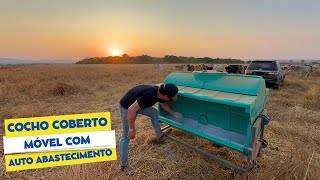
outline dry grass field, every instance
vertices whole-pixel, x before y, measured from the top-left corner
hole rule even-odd
[[[119,141],[121,130],[121,122],[118,110],[119,99],[130,88],[135,85],[162,82],[168,73],[174,70],[174,65],[165,65],[162,72],[155,71],[152,65],[23,65],[9,67],[0,67],[0,179],[85,179],[225,179],[320,179],[320,76],[314,74],[309,77],[305,77],[289,74],[283,87],[279,90],[270,89],[270,94],[267,104],[268,114],[270,121],[266,128],[265,137],[269,143],[268,147],[263,150],[263,156],[258,159],[259,168],[250,174],[240,174],[233,170],[195,153],[180,145],[170,141],[158,143],[154,142],[154,133],[149,119],[140,115],[136,121],[137,131],[136,139],[130,142],[129,156],[132,164],[137,169],[137,174],[132,177],[122,174],[119,170],[119,162],[115,161],[31,170],[5,173],[2,137],[4,133],[4,119],[40,116],[111,111],[112,125],[116,132],[117,142]],[[244,161],[240,154],[225,148],[215,148],[209,142],[175,129],[173,135],[207,151],[243,166]]]

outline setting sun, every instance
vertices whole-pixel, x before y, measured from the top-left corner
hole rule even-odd
[[[121,56],[122,51],[119,49],[112,49],[111,54],[113,56]]]

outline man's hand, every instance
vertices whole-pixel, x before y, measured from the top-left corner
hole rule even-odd
[[[180,118],[178,119],[183,118],[183,115],[181,113],[177,112],[176,112],[172,115],[176,118]]]
[[[129,130],[128,132],[128,136],[130,139],[134,139],[135,137],[135,131],[134,130],[132,131]]]
[[[135,134],[134,125],[135,119],[137,115],[137,111],[141,110],[141,109],[137,101],[136,101],[128,108],[128,112],[127,114],[129,130],[128,132],[128,136],[130,139],[134,139],[135,138]]]

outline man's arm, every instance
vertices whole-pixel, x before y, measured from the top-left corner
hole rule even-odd
[[[168,104],[164,103],[160,103],[161,107],[168,112],[173,115],[175,114],[175,112]]]
[[[183,115],[178,112],[175,112],[168,104],[164,103],[160,103],[161,107],[165,110],[171,114],[176,118],[183,118]]]
[[[129,135],[130,139],[134,139],[135,137],[135,127],[134,125],[136,117],[137,111],[141,110],[141,109],[137,101],[135,101],[128,109],[127,115],[129,130]],[[134,131],[130,131],[130,129],[132,130]]]

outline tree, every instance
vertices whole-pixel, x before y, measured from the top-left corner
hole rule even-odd
[[[128,54],[125,53],[121,56],[124,58],[128,58],[129,57]]]

